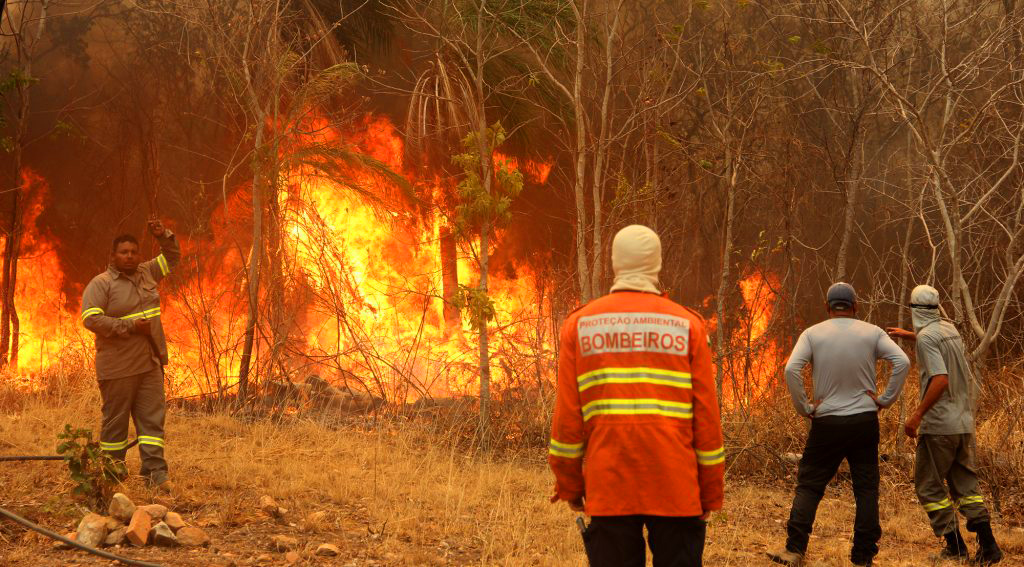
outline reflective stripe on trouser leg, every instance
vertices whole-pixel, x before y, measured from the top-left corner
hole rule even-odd
[[[948,480],[952,494],[957,497],[956,502],[960,513],[966,520],[967,527],[970,532],[976,524],[990,522],[990,515],[980,491],[975,462],[975,442],[973,434],[962,434],[957,436],[959,440],[955,457],[948,474]]]
[[[945,480],[955,457],[957,441],[954,436],[924,434],[919,436],[915,461],[915,491],[922,508],[927,514],[935,536],[942,536],[958,528],[953,499],[948,492]]]
[[[140,474],[153,480],[159,482],[166,478],[167,466],[164,456],[164,427],[166,408],[164,389],[163,368],[157,365],[152,371],[140,376],[132,415],[139,440],[139,450],[142,463]]]
[[[98,383],[102,401],[102,422],[100,436],[101,448],[113,458],[123,460],[129,443],[129,420],[135,399],[137,376],[128,377],[106,380],[100,380]]]

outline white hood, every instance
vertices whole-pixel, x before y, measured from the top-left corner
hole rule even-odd
[[[642,225],[630,225],[620,230],[613,239],[612,250],[612,265],[615,276],[611,291],[627,290],[660,293],[659,275],[662,263],[660,239],[654,231]]]
[[[912,292],[910,298],[911,305],[925,306],[929,307],[911,307],[912,322],[915,333],[919,332],[925,327],[930,324],[941,320],[940,312],[938,308],[939,302],[939,295],[937,290],[933,287],[926,285],[918,285]]]

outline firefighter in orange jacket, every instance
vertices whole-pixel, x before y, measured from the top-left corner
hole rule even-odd
[[[661,267],[661,245],[658,236],[646,226],[632,225],[621,230],[613,240],[612,260],[615,278],[610,294],[590,302],[570,315],[561,330],[557,398],[549,450],[549,463],[556,476],[556,493],[552,501],[565,500],[574,511],[586,511],[592,521],[583,536],[592,567],[643,567],[646,553],[643,529],[646,525],[655,567],[701,566],[708,513],[722,508],[724,480],[724,452],[719,411],[708,339],[702,317],[661,295],[658,278]]]

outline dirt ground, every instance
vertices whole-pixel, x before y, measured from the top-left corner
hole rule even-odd
[[[541,449],[496,461],[464,454],[452,444],[412,428],[332,429],[304,420],[247,423],[225,415],[188,415],[172,411],[168,419],[167,454],[180,495],[173,507],[191,524],[207,530],[214,544],[202,550],[146,548],[111,549],[114,553],[167,566],[288,565],[285,554],[271,550],[270,537],[287,534],[300,540],[298,565],[377,566],[583,566],[584,558],[573,515],[565,506],[548,504],[552,481]],[[726,509],[711,519],[704,565],[712,566],[769,566],[764,553],[782,542],[792,488],[784,483],[766,486],[732,479],[728,480]],[[0,463],[0,505],[59,532],[71,532],[84,510],[68,496],[71,486],[62,462]],[[939,550],[907,481],[891,474],[882,479],[883,538],[876,566],[931,566],[929,555]],[[0,410],[0,455],[49,453],[64,422],[87,426],[99,422],[95,398],[85,394],[58,407],[41,402],[24,404],[15,410]],[[822,503],[810,548],[809,566],[846,566],[854,509],[850,487],[836,482]],[[111,565],[110,561],[74,551],[55,551],[50,541],[7,521],[0,523],[0,565],[7,567]],[[1009,556],[1004,565],[1024,565],[1024,528],[999,520],[995,531]],[[289,511],[281,518],[272,518],[259,510],[258,500],[266,493]],[[131,479],[121,489],[139,504],[153,498],[138,479]],[[321,543],[333,543],[343,551],[337,558],[316,557],[313,552]],[[325,511],[324,521],[309,526],[305,518],[313,511]],[[137,456],[131,455],[129,465],[137,468]]]

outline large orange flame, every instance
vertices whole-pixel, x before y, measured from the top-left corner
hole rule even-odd
[[[775,274],[752,271],[738,282],[743,302],[743,312],[738,319],[738,325],[727,339],[725,350],[719,362],[723,370],[722,401],[726,407],[737,409],[749,408],[753,404],[766,398],[778,384],[778,380],[786,355],[770,331],[779,292],[779,280]],[[712,328],[718,323],[713,317],[709,324]]]
[[[441,212],[401,199],[399,190],[377,174],[346,163],[344,179],[326,177],[303,165],[286,172],[277,205],[281,238],[270,257],[264,258],[260,324],[256,346],[261,376],[299,380],[314,372],[336,383],[399,402],[421,397],[469,394],[475,391],[478,372],[476,333],[465,323],[445,321],[439,232],[446,223]],[[237,242],[246,241],[250,190],[243,186],[209,220],[211,234],[203,238],[179,238],[185,254],[176,274],[164,288],[162,318],[170,342],[169,394],[175,396],[231,390],[236,384],[247,309],[244,257]],[[522,264],[490,274],[490,293],[497,315],[490,325],[492,376],[496,382],[510,384],[548,369],[552,346],[544,324],[549,308],[529,266]],[[63,278],[55,252],[37,235],[24,248],[38,252],[21,260],[18,304],[22,316],[21,373],[44,371],[68,345],[88,346],[92,338],[82,328],[77,316],[78,298],[63,298],[58,291]],[[413,175],[403,169],[403,143],[390,122],[382,117],[370,117],[352,131],[343,134],[317,124],[315,142],[340,140],[407,177]],[[460,245],[456,271],[462,285],[475,285],[479,276],[470,245]],[[551,165],[522,160],[532,182],[545,183]],[[46,189],[40,178],[32,177],[40,187],[24,224],[33,227]],[[441,179],[412,179],[428,193],[441,194]],[[283,282],[276,297],[266,284],[274,278]],[[278,365],[272,368],[266,365],[274,348],[279,349]],[[274,345],[274,325],[285,340]],[[501,156],[508,164],[518,168],[519,159]],[[281,317],[267,320],[273,310]]]

